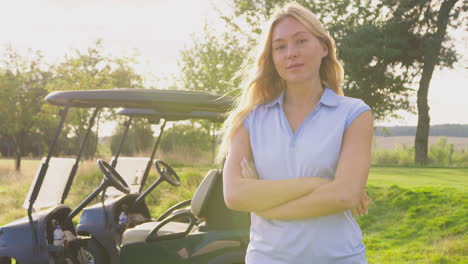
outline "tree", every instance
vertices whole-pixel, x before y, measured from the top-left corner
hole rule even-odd
[[[95,44],[84,52],[77,50],[70,56],[65,56],[65,60],[52,68],[53,74],[52,79],[48,82],[47,89],[51,91],[76,90],[102,89],[121,88],[132,88],[141,87],[142,83],[142,79],[140,75],[136,73],[132,66],[136,58],[114,58],[109,55],[104,54],[102,40],[97,40]],[[72,150],[77,150],[85,135],[87,121],[92,113],[89,109],[72,109],[69,113],[67,125],[65,128],[69,131],[67,136],[71,136],[72,145],[70,146]],[[85,151],[85,157],[93,156],[97,147],[97,132],[93,132],[93,138],[88,145]],[[56,115],[56,107],[47,106],[49,115]],[[110,119],[112,111],[102,113],[106,120]],[[100,115],[96,123],[99,124]]]
[[[127,135],[121,150],[121,154],[126,155],[133,155],[152,150],[154,140],[153,135],[153,130],[151,129],[151,125],[147,120],[141,119],[133,119],[133,121]],[[111,136],[110,140],[110,145],[112,153],[116,153],[122,139],[124,132],[124,126],[122,124],[118,125],[118,126],[115,134]]]
[[[390,52],[384,53],[382,58],[377,57],[382,53],[381,43],[388,39],[384,37],[386,33],[382,28],[385,23],[379,20],[381,6],[373,4],[369,1],[328,1],[324,0],[310,1],[296,1],[315,13],[336,41],[339,58],[344,63],[345,75],[343,89],[346,95],[363,99],[373,110],[375,118],[379,120],[389,116],[396,116],[392,114],[397,110],[412,110],[407,98],[411,93],[410,85],[414,77],[414,72],[401,70],[402,65],[395,59],[404,55],[398,50],[398,54]],[[247,23],[248,27],[244,27],[243,34],[249,36],[249,43],[253,44],[261,31],[260,27],[268,18],[276,7],[290,1],[282,0],[267,1],[263,0],[234,0],[235,11],[233,16],[221,16],[226,22],[234,28],[242,28],[238,25]],[[378,38],[380,43],[375,43],[368,44],[368,39]]]
[[[409,17],[411,21],[421,21],[419,30],[423,30],[423,37],[424,41],[422,47],[422,65],[418,65],[422,72],[419,84],[417,99],[418,111],[418,122],[415,140],[415,163],[421,165],[427,164],[428,160],[428,141],[430,122],[428,100],[428,92],[433,73],[436,66],[447,66],[451,67],[456,60],[453,50],[443,47],[444,42],[446,43],[447,39],[446,35],[448,26],[453,25],[462,10],[466,11],[468,7],[467,1],[463,1],[463,5],[454,9],[455,5],[459,0],[446,0],[441,3],[438,1],[422,1],[415,11],[411,12],[394,12],[397,14],[396,19]],[[418,18],[415,14],[424,14],[422,19]],[[452,55],[447,61],[447,54]]]
[[[447,35],[447,27],[460,25],[463,18],[459,19],[460,13],[468,9],[466,1],[451,0],[437,1],[426,0],[336,1],[311,1],[303,0],[298,2],[315,12],[336,40],[340,56],[344,63],[346,77],[343,85],[345,94],[362,99],[371,106],[377,119],[382,119],[388,116],[395,117],[395,110],[413,111],[407,99],[420,76],[417,95],[418,115],[418,125],[415,143],[415,163],[420,164],[427,164],[427,150],[430,118],[427,98],[429,85],[435,66],[451,67],[457,59],[453,48]],[[275,6],[287,2],[284,0],[234,0],[235,8],[234,17],[222,17],[235,28],[239,28],[239,17],[250,25],[250,35],[260,32],[258,25],[268,17]],[[457,2],[463,2],[457,6]]]
[[[357,29],[362,30],[371,27],[378,28],[372,33],[366,35],[370,37],[365,39],[365,34],[360,34],[362,39],[366,41],[365,49],[376,49],[381,51],[373,54],[375,63],[382,66],[393,65],[392,72],[398,72],[401,77],[390,82],[387,86],[401,87],[405,85],[418,86],[417,99],[418,123],[415,141],[415,163],[421,165],[427,164],[428,158],[427,153],[430,122],[428,100],[428,90],[435,66],[450,67],[458,60],[450,39],[446,34],[448,25],[455,26],[461,23],[462,19],[458,20],[460,12],[468,7],[466,3],[455,8],[456,0],[435,1],[427,0],[409,0],[399,1],[389,0],[380,2],[377,6],[380,11],[380,18],[375,21],[379,24],[375,25],[364,24]],[[419,77],[419,84],[416,84],[417,77]]]
[[[45,86],[51,75],[42,60],[42,56],[40,52],[30,52],[29,57],[21,55],[10,47],[6,49],[0,70],[0,129],[3,139],[8,141],[12,147],[15,158],[15,169],[19,171],[21,167],[21,158],[31,152],[33,148],[41,144],[37,139],[40,135],[40,129],[41,119],[38,114],[42,112],[42,107],[44,103],[43,99],[47,93]]]
[[[234,74],[239,70],[247,52],[245,45],[241,44],[242,40],[234,35],[227,32],[218,34],[205,25],[202,36],[198,37],[193,37],[193,46],[185,49],[181,52],[181,58],[178,65],[181,69],[182,75],[179,81],[181,87],[192,90],[212,92],[221,95],[238,93],[239,79],[233,79]],[[219,125],[206,121],[199,121],[206,133],[211,134],[212,158],[214,161],[216,141],[217,136],[216,131],[219,130]]]
[[[246,48],[241,44],[241,40],[237,37],[227,32],[218,34],[205,25],[202,36],[198,37],[193,37],[193,46],[181,51],[181,58],[178,63],[182,73],[180,81],[183,88],[192,90],[212,92],[222,95],[229,93],[234,89],[238,89],[239,80],[232,80],[233,76],[239,69],[246,55]]]
[[[164,140],[162,140],[160,146],[161,150],[167,153],[170,152],[174,152],[181,153],[179,152],[188,153],[194,157],[201,157],[203,153],[209,150],[210,135],[206,133],[202,130],[198,129],[195,124],[175,124],[166,130],[163,135]]]

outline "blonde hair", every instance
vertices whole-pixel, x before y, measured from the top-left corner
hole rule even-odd
[[[254,53],[255,63],[251,63],[250,68],[244,67],[244,72],[238,73],[238,76],[247,74],[247,78],[245,78],[245,88],[237,99],[234,109],[230,112],[226,120],[223,125],[223,138],[217,158],[218,162],[222,161],[228,152],[232,138],[241,126],[244,120],[256,105],[267,103],[277,98],[284,89],[286,84],[278,74],[273,63],[272,55],[271,40],[272,30],[279,21],[288,16],[294,18],[302,24],[324,44],[325,44],[328,50],[327,56],[322,59],[319,74],[322,86],[330,88],[338,95],[344,95],[341,86],[344,73],[343,68],[336,55],[336,49],[334,41],[316,17],[311,11],[296,3],[289,3],[276,11],[271,17],[262,33],[261,39],[257,46],[256,53]]]

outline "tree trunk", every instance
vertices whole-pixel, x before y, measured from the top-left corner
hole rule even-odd
[[[423,165],[427,164],[428,154],[428,140],[430,124],[429,107],[427,101],[429,84],[431,79],[433,70],[429,72],[424,69],[421,79],[420,84],[417,95],[418,119],[417,129],[416,133],[415,142],[415,163],[419,165]],[[424,68],[426,68],[426,64],[425,62]],[[432,65],[432,70],[434,67]]]
[[[214,164],[215,160],[216,144],[216,137],[215,128],[215,124],[213,121],[211,129],[212,131],[211,130],[212,138],[212,152],[211,163]]]
[[[97,118],[95,142],[95,144],[93,144],[93,149],[91,157],[92,157],[91,160],[94,160],[97,153],[97,151],[99,144],[99,132],[100,118],[101,116],[99,111]]]
[[[418,122],[415,140],[415,164],[420,165],[426,165],[428,161],[428,140],[430,124],[429,108],[427,100],[428,96],[428,91],[435,66],[438,61],[438,57],[447,29],[450,11],[458,0],[448,0],[443,2],[439,11],[437,23],[437,30],[432,41],[428,42],[425,48],[424,53],[423,70],[417,95]]]
[[[21,169],[21,161],[22,155],[19,153],[15,153],[15,170],[19,172]]]

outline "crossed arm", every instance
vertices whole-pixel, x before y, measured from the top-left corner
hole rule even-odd
[[[256,173],[254,168],[242,159],[252,160],[249,134],[245,128],[241,127],[232,140],[231,148],[224,169],[224,193],[227,206],[235,210],[253,212],[263,217],[275,219],[298,219],[314,217],[332,214],[346,209],[357,209],[358,214],[365,212],[367,205],[367,198],[364,191],[370,163],[371,147],[373,128],[371,111],[366,111],[356,118],[345,132],[341,151],[335,177],[332,181],[316,177],[308,177],[283,180],[259,180],[251,175]]]

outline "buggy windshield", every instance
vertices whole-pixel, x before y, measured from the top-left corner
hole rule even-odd
[[[36,211],[42,208],[54,206],[60,204],[61,200],[65,187],[70,175],[72,169],[76,159],[68,158],[58,158],[54,157],[50,159],[48,168],[41,187],[40,191],[36,200],[34,204],[34,208]],[[31,185],[23,205],[24,208],[28,208],[29,206],[31,194],[32,194],[34,187],[37,183],[39,173],[42,166],[45,162],[46,158],[43,158],[39,167],[32,185]]]

